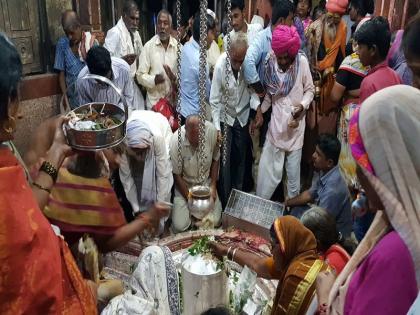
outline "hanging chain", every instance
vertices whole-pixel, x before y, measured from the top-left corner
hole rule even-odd
[[[181,94],[180,90],[181,68],[181,11],[181,0],[177,0],[176,2],[177,36],[177,75],[176,80],[177,89],[176,110],[178,114],[178,128],[177,132],[178,140],[177,146],[178,154],[178,168],[182,177],[183,169],[181,151],[182,144],[181,131]]]
[[[204,168],[204,164],[206,159],[205,152],[205,126],[206,104],[206,96],[207,62],[207,8],[208,0],[200,0],[200,40],[199,47],[200,45],[199,56],[199,98],[200,108],[199,139],[199,181],[204,184],[205,180]]]
[[[223,115],[222,122],[223,120],[222,137],[222,162],[224,166],[226,164],[227,154],[227,144],[228,132],[229,128],[226,122],[228,102],[229,102],[229,83],[231,72],[231,67],[230,56],[229,52],[231,43],[230,34],[232,27],[231,4],[231,0],[227,0],[226,4],[227,6],[227,11],[226,13],[228,18],[227,35],[226,53],[225,74],[225,81],[223,95],[223,102],[224,106]]]

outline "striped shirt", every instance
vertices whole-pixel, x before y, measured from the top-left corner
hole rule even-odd
[[[112,87],[108,86],[109,85],[99,83],[94,80],[80,80],[89,73],[88,67],[86,66],[80,71],[77,82],[77,90],[79,99],[79,103],[81,105],[93,102],[106,102],[118,105],[123,109],[123,103],[119,96]],[[111,81],[121,90],[122,94],[125,98],[129,109],[133,109],[134,88],[133,86],[134,82],[130,73],[130,67],[124,60],[115,57],[111,57],[112,65],[112,77]]]

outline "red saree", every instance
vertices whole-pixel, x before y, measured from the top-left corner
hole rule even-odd
[[[97,314],[96,305],[92,293],[78,270],[65,242],[56,236],[47,220],[40,211],[31,189],[25,179],[23,169],[8,148],[0,148],[0,297],[0,314]]]

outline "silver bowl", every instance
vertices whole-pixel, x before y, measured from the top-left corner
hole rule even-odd
[[[107,115],[117,118],[122,122],[118,125],[107,129],[99,130],[77,130],[73,128],[68,124],[63,125],[64,132],[67,139],[68,144],[75,149],[87,151],[94,151],[109,148],[120,144],[124,139],[126,135],[126,125],[128,117],[128,107],[125,98],[117,87],[108,79],[104,77],[96,75],[88,75],[78,80],[85,80],[89,79],[104,82],[112,87],[120,97],[124,106],[124,110],[112,103],[96,102],[83,105],[71,111],[75,114],[88,111],[92,108],[98,112],[102,112]]]
[[[203,186],[194,186],[189,190],[188,207],[190,211],[191,215],[200,220],[202,219],[209,213],[214,209],[214,201],[211,195],[211,188],[207,186]]]

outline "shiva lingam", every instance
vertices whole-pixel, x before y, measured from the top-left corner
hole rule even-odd
[[[228,306],[228,278],[224,267],[219,267],[216,261],[204,255],[200,254],[196,256],[189,255],[182,264],[181,272],[183,307],[183,314],[192,315],[199,315],[203,312],[213,307],[224,305],[224,306]]]

